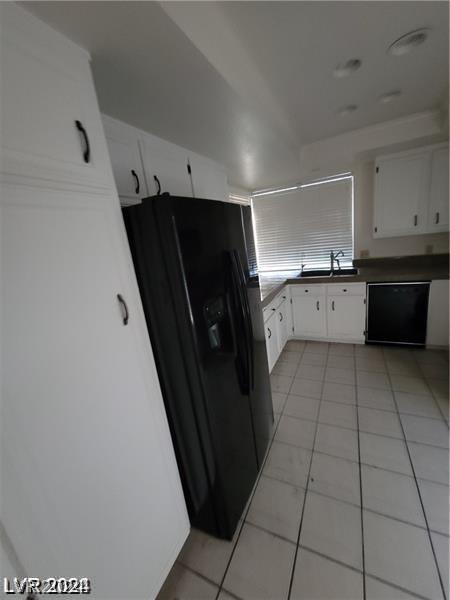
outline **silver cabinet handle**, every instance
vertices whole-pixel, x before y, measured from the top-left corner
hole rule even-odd
[[[440,218],[440,214],[441,213],[437,212],[436,211],[435,224],[439,224]]]
[[[320,309],[320,305],[319,300],[317,300],[316,304],[316,308],[318,312]]]
[[[279,321],[281,322],[283,320],[283,316],[281,312],[279,314],[280,317]]]
[[[414,226],[417,226],[418,222],[418,215],[416,215],[418,214],[414,215]]]
[[[123,324],[125,327],[128,323],[129,319],[129,312],[128,307],[126,302],[121,294],[117,294],[117,298],[121,307],[123,311]]]
[[[335,301],[333,300],[331,304],[332,310],[333,311],[335,311]]]
[[[268,328],[268,338],[270,339],[272,334],[271,331],[271,330],[268,326],[267,330]]]

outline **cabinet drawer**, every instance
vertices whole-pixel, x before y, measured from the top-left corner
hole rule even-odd
[[[332,296],[341,295],[345,295],[349,296],[354,295],[359,295],[366,296],[366,282],[361,283],[339,284],[331,284],[327,285],[327,296],[334,295]]]
[[[263,314],[264,322],[266,322],[276,311],[277,307],[274,302],[271,302],[268,306],[263,309]]]
[[[319,296],[325,294],[325,285],[312,284],[314,285],[292,285],[291,291],[292,297],[307,296]]]
[[[274,314],[281,304],[281,303],[287,299],[287,294],[284,290],[278,294],[267,306],[263,308],[263,317],[265,322],[272,314]]]

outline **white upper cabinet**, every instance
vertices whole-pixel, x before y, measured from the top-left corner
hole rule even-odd
[[[430,232],[448,231],[449,225],[449,152],[448,147],[435,150],[432,154],[430,197],[428,217],[428,225]]]
[[[227,201],[229,193],[228,188],[227,177],[225,169],[213,161],[196,154],[191,153],[189,156],[189,162],[191,169],[193,184],[193,189],[195,197],[209,199]]]
[[[193,197],[193,188],[190,175],[188,171],[188,153],[182,148],[151,135],[145,135],[140,142],[145,175],[150,195],[166,192],[174,196]]]
[[[411,153],[379,158],[376,162],[375,169],[374,222],[373,237],[391,237],[423,233],[426,229],[427,213],[426,209],[429,184],[429,152],[420,151]]]
[[[448,211],[448,145],[444,146],[431,146],[377,158],[375,165],[374,210],[373,235],[375,238],[392,237],[447,231],[449,222]]]
[[[1,142],[0,172],[11,180],[24,177],[33,179],[33,185],[49,185],[54,182],[86,187],[112,187],[113,183],[103,133],[101,120],[86,53],[43,23],[36,21],[33,17],[13,3],[0,3],[2,25],[1,48],[1,64],[2,114],[0,138]]]
[[[229,201],[229,194],[226,171],[224,167],[214,161],[121,122],[104,115],[103,120],[116,185],[122,205],[129,205],[140,201],[147,196],[166,192],[174,196],[193,197]]]
[[[143,173],[142,164],[139,146],[139,132],[132,128],[106,116],[103,116],[103,120],[108,147],[115,181],[117,189],[122,205],[128,205],[138,203],[143,198],[148,196],[148,192],[146,182]]]

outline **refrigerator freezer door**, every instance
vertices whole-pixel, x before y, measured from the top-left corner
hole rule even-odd
[[[211,442],[214,452],[215,472],[211,482],[212,487],[221,498],[223,509],[219,515],[220,523],[220,534],[228,537],[232,535],[254,485],[259,465],[256,457],[252,413],[247,386],[242,384],[248,377],[248,357],[245,334],[245,315],[230,265],[230,254],[233,248],[227,224],[229,205],[221,202],[172,198],[171,220],[176,239],[179,263],[185,289],[185,301],[189,308],[191,329],[194,340],[200,377],[204,392],[202,398],[194,397],[196,413],[205,413],[209,429]],[[159,200],[158,211],[167,216],[167,202]],[[240,233],[241,244],[243,240],[241,228]]]
[[[256,256],[250,207],[228,204],[227,208],[229,236],[232,241],[232,245],[238,254],[243,273],[243,285],[247,300],[247,310],[251,321],[252,352],[252,376],[253,384],[250,394],[250,402],[252,413],[256,448],[259,467],[262,463],[272,434],[274,421],[264,328],[259,281],[256,272]]]

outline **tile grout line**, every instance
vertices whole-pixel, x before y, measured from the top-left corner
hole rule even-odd
[[[428,536],[434,560],[435,566],[437,572],[442,593],[444,599],[447,598],[443,581],[440,571],[434,546],[432,539],[428,521],[419,485],[418,483],[414,466],[410,452],[408,442],[406,436],[395,396],[393,393],[394,399],[394,403],[396,408],[397,414],[404,437],[404,442],[408,456],[420,502],[426,526]],[[392,382],[389,372],[388,375],[389,381],[392,389]],[[384,361],[386,361],[384,350],[383,352]],[[428,383],[425,384],[429,387]]]
[[[309,487],[309,483],[311,471],[318,428],[320,410],[322,399],[324,384],[324,380],[321,381],[321,392],[318,409],[312,446],[310,459],[306,481],[303,503],[301,513],[296,545],[295,550],[290,579],[287,600],[291,600],[292,587],[293,585],[295,571],[300,544],[300,540],[303,522]],[[327,364],[330,346],[327,344],[326,360],[325,361]]]
[[[449,424],[442,412],[436,397],[432,393],[428,396],[423,394],[416,394],[433,400],[439,412],[439,416],[431,416],[404,411],[400,411],[400,413],[405,415],[436,420],[440,421],[443,420],[448,429]],[[397,414],[395,410],[377,407],[365,404],[361,404],[361,408],[366,408],[372,410],[376,410],[393,414]],[[365,389],[388,391],[395,394],[395,390],[388,388],[376,387],[367,385],[361,386],[356,385],[356,387],[361,387]],[[293,395],[299,397],[313,398],[302,394],[297,394],[294,392],[290,392],[275,390],[275,393],[286,395]],[[324,380],[324,384],[329,384],[346,385],[344,386],[354,387],[353,384],[345,383],[341,382]],[[330,399],[325,401],[327,401],[339,404],[350,405],[356,406],[354,404],[337,400],[332,400]],[[304,376],[300,378],[310,381],[321,381],[323,380],[310,379]],[[296,379],[296,377],[291,375],[285,375],[279,374],[285,377]],[[414,395],[410,392],[400,392],[403,393],[408,393]],[[387,372],[381,373],[387,375]],[[316,365],[308,365],[312,367]]]
[[[400,471],[393,470],[386,467],[381,468],[377,465],[362,461],[361,464],[369,467],[386,471],[395,474],[404,476],[413,479],[413,476]],[[358,462],[349,458],[326,452],[319,450],[314,450],[319,454],[340,459],[354,464],[358,464]],[[311,451],[311,449],[304,446],[299,446],[285,441],[275,440],[277,444],[282,444],[307,451]],[[448,487],[446,483],[422,477],[418,479],[446,487]],[[416,442],[411,442],[409,443],[431,447],[417,442]],[[439,447],[431,446],[434,448],[445,451],[446,449]],[[398,438],[387,438],[390,439],[396,439],[399,441],[405,441]],[[368,434],[372,436],[377,434]],[[382,438],[387,436],[378,436]]]
[[[226,565],[222,578],[218,587],[218,591],[215,600],[218,600],[223,588],[228,594],[228,591],[223,585],[232,560],[243,529],[246,523],[246,520],[255,494],[267,460],[274,441],[286,403],[288,392],[281,412],[277,421],[267,450],[256,481],[250,497],[247,504],[238,533],[229,558]],[[303,355],[306,344],[300,353],[300,357],[296,371],[297,372],[300,361]],[[293,377],[289,391],[291,389],[293,382]],[[271,373],[269,373],[269,383],[270,381],[270,377]],[[275,420],[275,412],[274,414],[274,422]],[[273,391],[271,388],[271,394]]]
[[[221,580],[220,584],[214,583],[215,586],[218,587],[217,600],[222,589],[238,600],[242,600],[237,595],[223,588],[223,584],[230,565],[243,528],[246,523],[255,528],[265,531],[290,543],[293,544],[294,542],[250,522],[246,520],[254,496],[260,480],[271,449],[282,417],[285,413],[284,412],[289,395],[298,396],[295,394],[291,394],[291,390],[298,371],[301,365],[302,358],[306,351],[307,340],[301,352],[295,352],[300,355],[296,365],[294,376],[288,376],[291,380],[288,391],[281,392],[274,390],[275,393],[283,394],[285,396],[281,411],[278,415],[274,413],[274,417],[278,417],[265,458],[244,514],[240,528],[223,576]],[[290,598],[299,548],[310,549],[300,544],[300,536],[307,496],[309,485],[309,481],[312,465],[313,456],[315,451],[314,447],[316,439],[319,422],[319,415],[322,399],[324,386],[326,382],[324,376],[321,381],[322,392],[320,399],[314,398],[319,401],[313,445],[312,449],[299,446],[280,441],[276,442],[287,445],[302,448],[311,453],[307,478],[301,517],[294,559],[291,574],[288,598]],[[423,512],[425,516],[426,528],[430,541],[435,562],[437,567],[437,560],[431,538],[431,534],[426,517],[420,493],[407,442],[394,394],[395,411],[384,411],[392,414],[396,414],[400,422],[404,438],[403,440],[407,448],[410,461],[413,472],[413,477],[415,481],[422,507]],[[359,434],[359,420],[358,409],[359,405],[356,400],[356,405],[345,403],[338,403],[351,406],[356,406],[358,438],[358,462],[360,474],[361,515],[363,514],[362,493],[361,465],[367,463],[361,463],[360,457]],[[400,590],[407,592],[418,598],[426,598],[403,588],[393,583],[371,574],[367,573],[368,576]],[[424,531],[424,528],[409,522],[405,521],[367,509],[368,511],[393,520],[418,528]],[[269,475],[263,476],[291,485],[295,485],[277,478]],[[325,369],[326,370],[328,359],[330,355],[330,346],[328,345],[326,354]],[[365,599],[365,570],[364,553],[363,555],[363,565],[364,573],[363,578],[364,594]],[[388,376],[390,384],[390,390],[392,393],[392,385],[391,374],[386,368],[386,375]],[[431,393],[431,397],[438,406],[440,414],[442,414],[439,404],[430,388]],[[340,564],[336,559],[323,555],[324,558]],[[439,578],[442,590],[443,586],[439,568],[437,568]],[[305,419],[285,414],[289,417],[314,422],[309,419]],[[361,571],[348,565],[341,564],[360,573]],[[362,524],[363,554],[364,552],[363,521]],[[380,437],[391,437],[378,434],[374,434],[367,432],[372,435],[376,435]],[[442,447],[427,444],[424,445],[442,449]],[[353,358],[356,364],[357,355],[354,351]],[[353,463],[357,462],[349,459],[341,458]],[[341,501],[350,504],[347,501],[336,498],[337,501]],[[433,533],[438,533],[448,538],[445,534],[433,531]],[[386,358],[383,352],[383,360],[386,364]],[[342,429],[347,429],[351,432],[351,428],[339,427]],[[320,555],[320,553],[311,549],[310,551]],[[318,494],[332,498],[334,498],[318,492]],[[448,425],[444,416],[442,416],[443,421]],[[403,473],[398,473],[405,476],[412,477]],[[384,410],[382,409],[372,408],[372,410]],[[390,472],[396,473],[398,472],[385,469]],[[320,454],[328,454],[318,451],[316,451]],[[210,581],[208,578],[204,577],[205,581]],[[188,569],[195,573],[194,569]],[[357,370],[355,368],[355,379]],[[420,417],[422,415],[411,415]],[[434,482],[443,485],[445,485],[439,482]],[[400,413],[404,415],[410,413]],[[391,438],[395,440],[400,438]],[[411,442],[415,444],[420,442]],[[422,417],[425,418],[433,418],[431,417]],[[323,355],[324,353],[316,353]],[[426,480],[432,482],[434,480]],[[355,385],[356,389],[359,386]],[[436,418],[434,420],[441,420]],[[302,486],[295,486],[300,488]],[[445,591],[444,598],[446,598]]]
[[[360,511],[361,533],[362,564],[363,568],[363,599],[366,600],[366,576],[365,553],[364,517],[363,489],[362,482],[362,471],[361,458],[360,437],[359,412],[357,377],[356,362],[356,357],[354,354],[354,359],[355,369],[354,373],[355,381],[355,395],[356,409],[357,431],[358,459],[359,482],[360,494]]]
[[[365,512],[384,517],[388,519],[414,527],[421,530],[426,531],[426,527],[410,521],[403,519],[369,508],[364,508]],[[354,502],[319,491],[315,490],[309,490],[310,493],[341,503],[360,509],[361,505]],[[270,479],[289,486],[298,488],[304,492],[305,488],[297,484],[291,483],[270,475],[262,474],[262,477]],[[450,539],[450,536],[434,529],[430,529],[431,532]],[[289,540],[280,534],[273,531],[270,531],[273,535],[282,539]],[[263,529],[265,528],[255,523],[251,523],[256,527]],[[386,469],[380,469],[377,467],[373,467],[373,468],[384,471]],[[340,458],[332,455],[326,455],[335,458]],[[405,475],[403,476],[412,479],[414,478]],[[352,463],[356,465],[358,463],[354,462]],[[398,473],[394,474],[403,475]],[[322,454],[319,451],[318,454]]]
[[[426,385],[428,386],[431,392],[432,396],[433,399],[438,410],[447,426],[449,428],[449,424],[441,408],[441,406],[438,400],[435,395],[433,390],[429,384],[428,379],[424,373],[422,367],[421,363],[418,361],[416,356],[414,354],[414,359],[418,367],[423,379],[426,381]]]
[[[396,437],[392,435],[377,433],[363,429],[360,429],[361,433],[367,434],[372,436],[386,438],[394,440],[404,441],[402,437]],[[320,424],[325,426],[332,427],[349,431],[357,432],[357,428],[348,427],[334,423],[330,423],[319,421]],[[448,451],[447,447],[437,445],[410,439],[409,442],[418,444],[434,448]],[[297,420],[315,423],[315,420],[307,417],[300,417],[287,413],[286,412],[283,416]],[[431,419],[428,417],[424,417],[407,413],[400,413],[400,415],[409,416],[426,419],[439,422],[443,419],[437,418]],[[335,402],[327,400],[323,400],[323,402],[329,402],[343,406],[351,407],[355,409],[358,408],[356,404],[343,403],[339,402]],[[319,401],[320,399],[306,396],[297,396],[295,397],[311,400]],[[397,411],[381,411],[393,415],[398,416]],[[375,410],[379,409],[372,409],[361,405],[361,409]],[[294,394],[282,394],[286,396],[285,404],[288,397]],[[288,442],[281,442],[290,445],[296,445]]]

